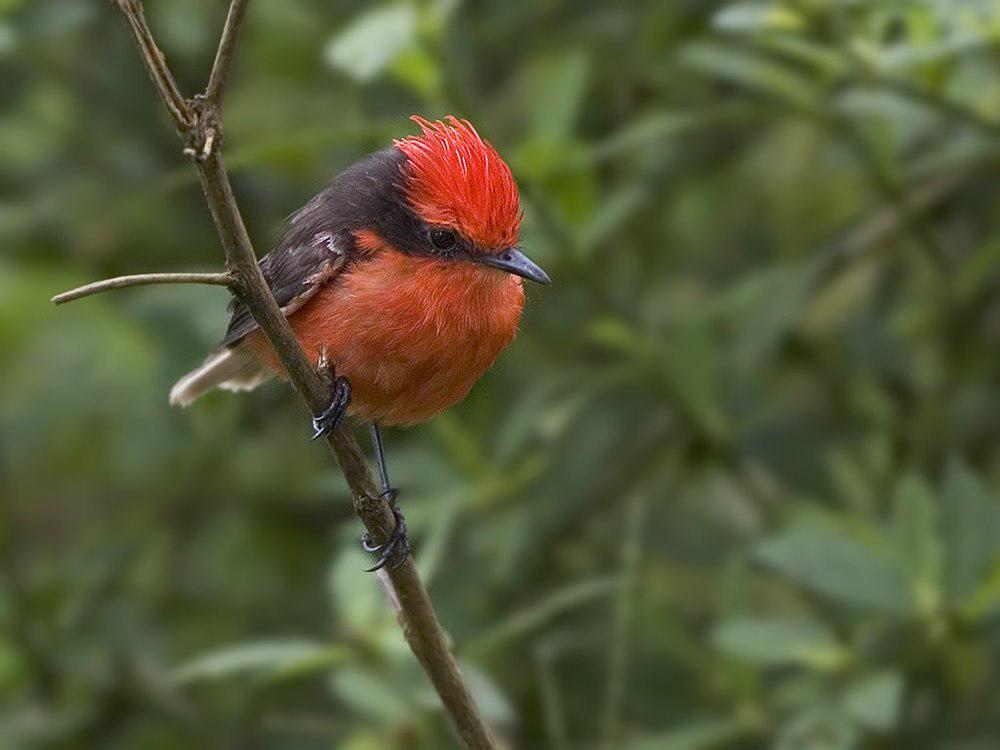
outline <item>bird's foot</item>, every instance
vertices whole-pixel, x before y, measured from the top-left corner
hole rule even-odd
[[[394,568],[402,564],[410,553],[410,544],[405,520],[397,500],[398,490],[391,488],[383,492],[381,497],[388,499],[395,523],[395,527],[388,541],[383,544],[375,544],[368,532],[363,533],[361,541],[363,549],[368,553],[380,555],[378,561],[366,571],[373,572],[388,566]]]
[[[334,432],[342,422],[351,398],[351,389],[349,381],[344,377],[336,377],[333,382],[331,393],[331,401],[324,411],[312,420],[312,425],[315,431],[310,440],[314,440]]]

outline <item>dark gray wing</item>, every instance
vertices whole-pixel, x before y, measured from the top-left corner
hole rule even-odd
[[[321,288],[335,278],[347,259],[348,242],[330,232],[320,231],[309,237],[303,237],[301,232],[290,232],[282,242],[259,262],[261,270],[279,306],[287,317],[296,311],[312,297]],[[257,327],[252,315],[244,304],[234,299],[231,305],[232,315],[222,345],[232,346]]]
[[[298,309],[326,284],[333,280],[347,261],[360,255],[354,243],[354,230],[361,228],[371,229],[402,251],[419,251],[426,242],[426,227],[414,217],[398,190],[404,154],[396,148],[389,148],[364,157],[336,177],[328,187],[315,196],[292,217],[287,232],[275,248],[260,261],[261,270],[276,299],[286,316]],[[222,344],[232,346],[257,326],[248,309],[237,301],[232,305],[232,317]]]

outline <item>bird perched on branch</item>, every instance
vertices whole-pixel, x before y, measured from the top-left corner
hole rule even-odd
[[[337,428],[345,414],[370,422],[385,495],[397,521],[392,538],[383,546],[364,540],[366,550],[381,554],[373,569],[404,560],[409,550],[405,522],[388,479],[378,425],[408,425],[421,422],[459,402],[514,337],[524,302],[522,278],[548,285],[548,275],[517,248],[521,213],[517,186],[507,165],[490,143],[481,138],[469,122],[451,117],[435,123],[413,116],[423,134],[397,140],[391,148],[371,154],[346,170],[294,215],[282,241],[259,263],[264,276],[306,354],[316,363],[327,360],[336,373],[330,406],[314,420],[315,438]],[[200,367],[182,378],[171,391],[170,402],[186,406],[210,389],[249,390],[282,373],[278,359],[245,305],[236,300],[225,338]]]

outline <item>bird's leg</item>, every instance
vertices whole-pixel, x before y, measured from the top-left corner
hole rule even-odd
[[[339,376],[333,380],[331,391],[331,401],[322,413],[312,420],[312,425],[315,431],[310,440],[315,440],[322,436],[330,434],[338,428],[344,418],[351,396],[351,389],[349,381],[345,377]]]
[[[387,501],[393,514],[395,525],[391,536],[385,544],[374,544],[367,531],[362,537],[362,546],[368,553],[379,553],[379,560],[367,572],[373,572],[388,565],[396,567],[404,562],[409,553],[410,547],[405,519],[398,504],[398,490],[390,486],[385,456],[380,434],[376,422],[371,422],[371,434],[373,446],[378,462],[382,488],[381,497]]]

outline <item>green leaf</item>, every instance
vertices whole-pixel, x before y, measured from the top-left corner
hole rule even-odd
[[[757,35],[754,40],[756,45],[773,52],[784,58],[793,60],[803,66],[807,66],[823,76],[825,81],[845,73],[850,67],[849,59],[834,44],[822,42],[814,38],[809,38],[802,35],[782,34]]]
[[[209,680],[216,680],[251,673],[257,676],[271,678],[297,676],[307,672],[321,671],[345,661],[350,655],[344,647],[296,639],[244,643],[200,656],[182,665],[172,672],[171,680],[179,685]]]
[[[897,672],[884,672],[866,678],[853,686],[843,695],[842,704],[845,712],[864,728],[876,732],[888,732],[897,726],[901,712],[904,686],[903,678]]]
[[[424,98],[430,98],[439,94],[443,85],[443,74],[437,59],[420,45],[410,45],[400,52],[393,61],[391,65],[391,71],[394,78],[402,83]]]
[[[715,438],[722,438],[729,432],[729,424],[722,402],[721,360],[723,355],[717,335],[706,320],[692,320],[685,322],[672,332],[667,341],[659,345],[661,371],[673,401],[703,432]]]
[[[826,266],[822,260],[812,260],[795,265],[759,271],[747,277],[728,296],[736,324],[735,344],[730,360],[733,371],[742,377],[751,377],[759,372],[784,337],[803,313],[815,283]]]
[[[531,132],[533,137],[551,141],[565,140],[570,136],[583,102],[589,77],[589,60],[584,50],[574,50],[562,55],[544,60],[534,68],[531,80],[534,89],[532,98],[533,104],[528,110],[532,115]]]
[[[945,478],[942,496],[942,525],[946,551],[945,580],[949,600],[957,605],[963,603],[975,592],[998,555],[997,539],[1000,534],[1000,506],[976,476],[962,462],[956,461],[950,465]]]
[[[781,729],[777,741],[772,745],[773,750],[858,750],[859,729],[839,711],[825,706],[811,706],[794,715]]]
[[[597,163],[602,163],[635,153],[642,155],[647,149],[658,147],[663,140],[684,135],[704,125],[706,119],[711,120],[711,114],[698,112],[676,112],[672,110],[654,110],[629,122],[618,131],[602,141],[592,146],[588,153],[588,160]]]
[[[649,197],[649,191],[642,185],[627,184],[622,187],[609,192],[591,215],[581,232],[579,243],[581,250],[589,256],[600,255],[607,241],[612,239],[621,226],[632,218],[645,204]]]
[[[391,725],[411,722],[418,713],[418,707],[409,696],[404,694],[399,686],[385,677],[370,670],[351,667],[336,671],[332,679],[332,687],[340,699],[350,707],[380,722]]]
[[[509,643],[540,627],[553,618],[565,612],[599,598],[607,596],[615,591],[623,584],[620,576],[604,576],[573,584],[556,591],[543,598],[540,603],[515,612],[462,649],[463,656],[478,655],[493,651]]]
[[[813,110],[817,105],[817,92],[811,81],[786,67],[765,57],[716,44],[696,43],[683,49],[680,56],[682,63],[696,70],[803,109]]]
[[[916,603],[921,612],[929,613],[937,609],[941,600],[941,580],[943,549],[937,526],[937,511],[935,499],[929,486],[918,476],[910,474],[903,477],[895,490],[892,524],[892,534],[897,556],[912,579]]]
[[[921,44],[898,44],[878,51],[876,58],[878,64],[883,70],[898,74],[914,68],[940,62],[954,58],[962,54],[967,53],[996,44],[998,35],[994,26],[993,32],[984,34],[977,30],[960,30],[943,39]]]
[[[711,750],[740,737],[747,732],[738,720],[727,718],[718,718],[691,722],[665,732],[634,740],[625,745],[624,750]]]
[[[908,587],[900,571],[882,556],[842,533],[832,530],[803,528],[796,528],[762,542],[754,552],[758,560],[795,582],[810,590],[841,603],[873,611],[904,617],[912,613],[914,603]]]
[[[713,631],[712,640],[715,647],[734,657],[762,666],[775,666],[787,664],[798,664],[820,669],[833,669],[843,664],[846,658],[845,650],[839,646],[831,633],[819,622],[808,618],[774,617],[761,619],[739,618],[720,623]]]
[[[380,595],[377,587],[366,577],[360,574],[365,565],[365,558],[357,550],[348,549],[341,552],[335,559],[330,568],[328,582],[332,600],[339,616],[347,626],[360,632],[368,632],[385,619],[386,606]]]
[[[408,5],[394,5],[365,12],[354,20],[328,43],[325,53],[326,62],[333,67],[341,70],[358,82],[365,83],[371,81],[390,65],[416,38],[417,28],[417,18],[415,9]]]
[[[719,30],[733,32],[757,32],[769,30],[796,30],[802,27],[803,21],[800,15],[793,10],[775,3],[765,2],[739,2],[721,8],[712,18],[712,25]]]
[[[509,700],[491,678],[483,671],[474,665],[464,662],[461,665],[461,670],[465,678],[470,691],[487,721],[495,725],[511,726],[515,723],[517,715]],[[435,697],[435,705],[440,700]]]

